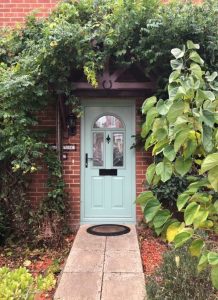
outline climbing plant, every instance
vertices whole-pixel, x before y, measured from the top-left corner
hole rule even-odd
[[[31,174],[38,171],[41,164],[45,163],[53,175],[49,176],[48,187],[48,195],[45,199],[46,207],[44,205],[45,217],[50,210],[52,201],[54,208],[59,203],[57,211],[63,214],[62,207],[64,200],[64,184],[58,159],[53,157],[56,161],[55,173],[51,170],[54,166],[52,161],[48,158],[51,152],[46,142],[46,134],[37,129],[40,122],[40,112],[49,105],[54,106],[60,95],[73,107],[77,114],[81,114],[78,100],[74,96],[74,87],[72,83],[72,74],[77,70],[82,70],[93,87],[97,86],[97,75],[103,71],[105,63],[109,60],[114,65],[119,66],[139,64],[144,68],[146,75],[152,74],[157,80],[159,93],[165,94],[165,82],[170,70],[167,63],[170,56],[170,49],[183,43],[188,38],[201,43],[201,54],[209,70],[213,72],[217,59],[217,12],[215,0],[206,0],[202,5],[193,5],[191,1],[185,3],[177,1],[164,5],[158,0],[123,0],[103,1],[90,0],[72,1],[62,1],[48,18],[38,20],[33,14],[28,17],[25,25],[11,30],[7,29],[1,30],[0,37],[0,170],[0,201],[13,212],[12,203],[23,203],[22,207],[30,207],[26,194],[29,179]],[[28,210],[21,218],[19,209],[19,220],[26,219],[28,224]]]
[[[152,147],[152,153],[155,161],[147,168],[146,177],[149,184],[155,186],[159,181],[166,182],[174,175],[181,176],[190,175],[186,178],[191,182],[183,193],[179,194],[176,202],[178,211],[184,212],[184,222],[176,220],[168,209],[164,209],[156,196],[150,191],[143,192],[137,200],[143,207],[145,219],[154,229],[158,235],[162,235],[167,241],[174,244],[176,248],[181,246],[189,241],[192,241],[189,250],[192,255],[199,257],[198,270],[202,270],[209,264],[211,268],[211,276],[214,286],[218,289],[218,249],[209,242],[208,235],[218,233],[218,111],[218,89],[217,72],[210,73],[204,69],[204,62],[198,53],[200,46],[189,40],[182,48],[174,48],[171,52],[174,57],[170,63],[173,70],[169,77],[168,90],[168,98],[164,100],[153,97],[146,99],[142,107],[142,113],[147,117],[143,125],[141,134],[146,141],[144,146],[146,150]],[[155,158],[158,154],[162,154],[162,158],[157,163]]]

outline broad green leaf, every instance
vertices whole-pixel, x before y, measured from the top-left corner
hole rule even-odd
[[[180,76],[181,72],[182,71],[177,70],[175,71],[173,71],[170,75],[169,79],[169,83],[172,83],[173,82]]]
[[[175,70],[179,70],[183,69],[184,65],[183,67],[183,60],[181,59],[173,59],[175,60],[171,60],[170,63],[172,69]]]
[[[156,228],[154,228],[155,233],[159,236],[162,232],[164,227],[163,225],[162,227]]]
[[[172,165],[169,161],[165,160],[161,162],[156,165],[156,174],[160,176],[162,181],[165,182],[171,178],[172,174]]]
[[[213,72],[211,75],[207,73],[206,74],[205,78],[206,78],[208,82],[210,82],[214,81],[214,80],[218,75],[218,73],[217,72]]]
[[[178,157],[175,162],[175,168],[176,172],[182,176],[183,176],[189,172],[191,168],[192,164],[192,159],[188,159],[186,160],[182,158],[184,157]]]
[[[170,83],[168,86],[169,101],[173,102],[173,101],[175,98],[177,94],[178,90],[178,86],[176,86],[176,87],[171,85]]]
[[[208,179],[215,191],[218,192],[218,166],[215,167],[210,170],[209,169],[208,175]]]
[[[194,63],[193,62],[190,66],[190,69],[193,75],[194,75],[199,79],[201,79],[202,78],[203,72],[201,68],[198,64]]]
[[[200,187],[204,187],[208,185],[209,183],[207,179],[208,178],[204,178],[195,182],[192,182],[188,187],[188,191],[191,193],[196,193]]]
[[[218,265],[216,265],[212,267],[211,270],[211,278],[213,286],[217,289],[218,289]]]
[[[160,128],[154,133],[154,137],[158,140],[156,141],[161,141],[167,137],[168,135],[167,130],[164,128]]]
[[[152,126],[154,120],[158,114],[157,109],[155,107],[151,107],[153,108],[150,108],[148,112],[147,111],[146,120],[143,125],[142,128],[141,136],[144,138],[146,137],[150,130],[151,130]]]
[[[167,115],[167,118],[170,123],[174,123],[176,121],[177,117],[181,117],[182,113],[183,115],[184,109],[184,102],[181,100],[176,100],[171,106]]]
[[[185,193],[183,193],[178,196],[177,203],[177,207],[180,212],[182,209],[188,201],[190,199],[190,195],[189,194],[184,192]]]
[[[204,229],[208,229],[213,228],[214,224],[213,221],[209,220],[205,220],[207,221],[202,222],[199,227],[200,228]]]
[[[189,248],[189,251],[192,256],[196,256],[199,257],[201,253],[202,249],[204,245],[204,241],[201,239],[196,239],[198,240],[194,240],[191,244]]]
[[[218,151],[217,153],[209,154],[204,160],[201,166],[201,170],[200,173],[202,174],[218,165]]]
[[[202,110],[201,114],[201,118],[204,123],[208,126],[212,128],[213,128],[215,121],[214,113],[208,110],[204,109],[205,110]]]
[[[152,128],[153,133],[155,133],[158,129],[163,128],[165,124],[165,120],[161,117],[158,117],[154,120]]]
[[[164,156],[170,161],[172,162],[175,158],[176,154],[172,145],[168,145],[164,148],[163,152]]]
[[[186,208],[184,214],[184,219],[187,226],[191,225],[193,222],[200,208],[200,204],[199,206],[197,203],[193,202],[189,204]]]
[[[206,253],[202,255],[199,261],[197,268],[198,272],[200,272],[204,270],[206,268],[208,264],[208,260],[207,253]]]
[[[148,183],[148,184],[152,184],[152,181],[154,177],[155,173],[156,166],[155,163],[153,163],[147,168],[146,175],[146,179]]]
[[[206,221],[209,214],[209,211],[207,210],[202,210],[200,209],[197,213],[193,223],[194,227],[194,229],[200,228],[202,224]]]
[[[167,138],[165,138],[165,139],[158,142],[157,142],[153,148],[152,153],[154,155],[156,155],[162,152],[166,145],[168,145],[169,142]]]
[[[189,129],[185,129],[185,130],[179,132],[176,136],[174,144],[174,149],[177,154],[178,151],[188,138],[189,136],[189,131],[190,133]]]
[[[159,176],[156,174],[155,173],[152,184],[153,186],[157,185],[160,181],[161,180],[160,176]]]
[[[155,216],[159,210],[161,206],[159,202],[156,200],[149,200],[149,202],[147,202],[147,204],[144,210],[144,216],[147,223],[148,221],[148,223],[152,221],[152,220]]]
[[[167,228],[166,237],[168,241],[168,242],[172,242],[177,234],[184,228],[184,223],[176,222],[173,223]]]
[[[210,127],[204,124],[203,125],[203,129],[202,140],[203,146],[206,152],[210,152],[212,151],[214,146],[213,145],[213,129]]]
[[[148,201],[149,200],[156,199],[152,192],[150,191],[147,191],[143,192],[137,197],[136,202],[137,203],[141,205],[145,205]]]
[[[185,144],[184,150],[183,151],[184,159],[187,159],[191,157],[195,152],[198,145],[196,139],[188,139]]]
[[[178,48],[175,48],[171,50],[171,52],[176,59],[182,58],[184,56],[185,52],[185,48],[184,45],[182,50]]]
[[[183,230],[183,231],[177,234],[174,239],[175,247],[176,248],[180,247],[184,244],[191,238],[193,234],[193,230],[190,228],[186,228],[184,229]]]
[[[155,228],[159,228],[164,225],[167,220],[171,217],[171,215],[169,211],[170,210],[164,209],[166,210],[159,210],[157,214],[155,216],[153,222],[153,224]]]
[[[169,218],[171,219],[168,219],[162,227],[162,231],[161,232],[162,239],[166,241],[167,240],[166,235],[168,227],[172,224],[179,221],[176,220],[178,219],[173,218]]]
[[[151,97],[146,99],[143,104],[142,107],[142,113],[144,114],[148,113],[146,112],[149,111],[150,107],[151,109],[157,101],[157,98],[154,96]]]
[[[201,65],[205,64],[204,63],[204,61],[196,51],[192,51],[189,56],[190,59],[195,62],[200,64]]]
[[[146,141],[144,145],[144,149],[147,151],[149,148],[150,147],[155,143],[155,139],[154,141],[153,136],[151,133],[146,139]]]
[[[209,252],[208,255],[208,261],[210,265],[218,265],[218,252]]]
[[[173,100],[175,104],[175,100],[181,100],[185,95],[186,97],[186,91],[182,86],[176,87],[174,87],[169,84],[168,87],[169,101],[170,105]]]
[[[187,48],[190,49],[200,49],[200,48],[199,44],[195,44],[190,40],[188,40],[187,43]]]
[[[161,98],[157,103],[156,107],[159,114],[162,115],[166,115],[168,112],[171,105],[171,103],[163,100]]]
[[[206,97],[206,99],[211,100],[209,101],[214,101],[215,99],[216,98],[214,93],[210,91],[204,91],[204,93]]]

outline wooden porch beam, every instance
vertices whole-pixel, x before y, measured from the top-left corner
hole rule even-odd
[[[151,89],[155,89],[155,83],[153,82],[111,82],[111,84],[106,85],[110,87],[111,88],[105,88],[102,83],[99,83],[99,86],[95,89],[88,83],[86,82],[73,82],[74,86],[78,91],[78,89],[82,90],[105,90],[134,90]]]

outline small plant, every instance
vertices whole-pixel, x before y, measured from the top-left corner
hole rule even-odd
[[[187,188],[189,184],[189,183],[186,177],[176,176],[172,176],[167,182],[163,183],[164,182],[160,182],[155,186],[149,186],[149,188],[159,200],[163,205],[166,208],[170,210],[173,214],[177,212],[176,201],[180,193],[184,192]]]
[[[205,270],[198,275],[196,270],[198,262],[197,258],[193,257],[187,253],[187,248],[184,247],[179,249],[170,251],[164,254],[164,259],[163,264],[159,270],[153,275],[155,276],[150,277],[146,286],[148,298],[148,300],[205,300],[211,299],[209,300],[217,299],[217,297],[211,283],[210,278],[210,274],[209,270]]]
[[[4,267],[0,269],[0,299],[3,300],[33,300],[35,295],[43,291],[48,291],[52,289],[55,285],[55,280],[53,274],[49,274],[45,277],[39,276],[35,278],[28,272],[26,268],[21,267],[17,269],[11,270],[8,268]]]

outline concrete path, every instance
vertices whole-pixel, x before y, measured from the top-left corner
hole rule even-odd
[[[82,225],[78,232],[64,269],[57,289],[54,298],[56,300],[142,300],[146,299],[145,294],[145,286],[140,254],[135,226],[130,224],[131,229],[130,233],[121,236],[113,237],[103,237],[91,235],[86,232],[88,225]]]

